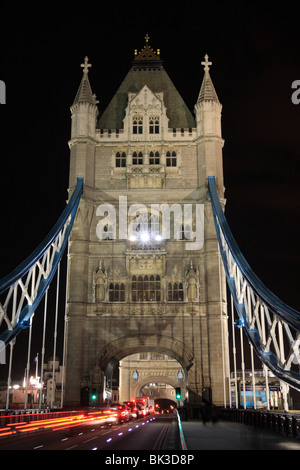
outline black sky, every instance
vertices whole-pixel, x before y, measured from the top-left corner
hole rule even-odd
[[[54,224],[65,206],[68,184],[70,125],[70,109],[82,76],[81,64],[87,54],[92,65],[89,74],[91,86],[98,99],[100,112],[104,110],[129,70],[135,49],[143,49],[145,34],[149,34],[151,47],[160,49],[165,69],[191,111],[197,99],[203,76],[202,59],[207,52],[212,63],[211,76],[223,108],[222,129],[224,140],[224,175],[227,202],[226,215],[241,251],[255,272],[270,289],[290,306],[300,310],[299,268],[300,210],[300,107],[291,103],[292,82],[300,79],[298,6],[290,2],[285,7],[278,3],[242,4],[204,5],[200,2],[154,2],[145,4],[132,2],[120,6],[116,3],[86,1],[80,5],[75,3],[66,8],[54,3],[50,6],[30,7],[31,3],[16,2],[1,18],[1,46],[0,79],[6,82],[7,104],[0,107],[1,221],[0,277],[8,274],[41,242]]]

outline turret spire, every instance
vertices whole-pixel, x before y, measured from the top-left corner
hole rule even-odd
[[[202,62],[201,61],[201,65],[204,65],[204,72],[205,72],[198,99],[197,103],[204,101],[214,101],[219,102],[219,100],[213,84],[210,75],[209,71],[212,64],[212,62],[208,61],[208,55],[206,54],[204,58],[206,60]]]
[[[81,66],[83,69],[83,73],[86,74],[87,74],[89,70],[88,70],[92,65],[88,63],[88,59],[89,60],[87,56],[86,56],[84,60],[84,64],[81,64]]]
[[[74,101],[73,106],[79,102],[86,102],[95,105],[99,102],[96,99],[96,95],[93,94],[91,88],[89,81],[88,76],[89,69],[92,65],[88,63],[88,57],[86,56],[84,60],[84,63],[80,65],[83,69],[83,76],[79,87]]]
[[[208,56],[206,53],[205,58],[205,62],[201,62],[201,65],[204,65],[204,71],[207,72],[209,71],[209,66],[212,65],[212,64],[213,63],[208,61]]]

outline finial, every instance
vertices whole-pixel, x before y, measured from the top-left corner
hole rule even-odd
[[[160,49],[157,49],[157,52],[155,53],[149,44],[150,37],[147,32],[145,39],[146,43],[144,47],[139,53],[137,49],[134,50],[135,60],[134,58],[135,62],[144,61],[160,61]]]
[[[89,60],[87,56],[86,56],[84,60],[84,64],[81,64],[81,66],[83,69],[83,73],[86,73],[87,74],[89,70],[87,69],[92,66],[90,65],[92,64],[88,64],[88,60]]]
[[[201,65],[204,65],[204,70],[205,72],[209,71],[209,66],[212,65],[212,62],[209,62],[208,59],[208,55],[206,54],[204,58],[205,58],[205,62],[201,62]]]

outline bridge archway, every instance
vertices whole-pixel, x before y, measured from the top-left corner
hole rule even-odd
[[[182,387],[188,388],[188,370],[194,365],[195,361],[194,355],[187,345],[180,341],[171,337],[165,336],[146,335],[142,337],[138,335],[129,335],[117,339],[107,345],[102,350],[98,356],[97,360],[97,364],[104,373],[104,386],[111,387],[113,373],[115,368],[121,360],[130,355],[142,352],[155,352],[173,357],[181,366],[183,373]],[[144,379],[145,383],[138,381],[136,394],[141,387],[150,381],[149,376]],[[161,376],[155,376],[152,381],[164,381]],[[179,384],[175,381],[169,385],[175,386]]]
[[[183,400],[185,399],[185,381],[179,381],[174,377],[167,377],[165,378],[160,375],[154,375],[152,376],[143,377],[139,382],[135,384],[134,390],[135,392],[135,396],[139,396],[141,395],[146,396],[151,399],[156,403],[158,401],[164,400],[172,402],[176,407],[178,403],[175,393],[176,387],[181,387]],[[155,392],[150,396],[151,389]],[[154,383],[155,385],[154,389],[151,388]]]

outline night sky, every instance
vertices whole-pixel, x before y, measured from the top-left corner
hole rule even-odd
[[[203,77],[202,61],[206,52],[212,62],[211,76],[223,109],[222,116],[224,171],[227,203],[226,215],[235,238],[249,264],[265,285],[290,306],[300,311],[299,267],[300,211],[300,106],[292,103],[292,82],[300,79],[299,18],[297,8],[290,1],[285,8],[279,2],[237,7],[235,3],[220,7],[216,4],[208,7],[199,2],[150,2],[146,5],[130,2],[120,8],[117,3],[85,1],[62,11],[60,5],[30,7],[31,3],[15,3],[1,18],[1,44],[0,79],[6,83],[6,105],[0,106],[1,204],[1,236],[0,277],[6,275],[30,254],[48,233],[64,208],[67,197],[69,163],[70,109],[82,76],[81,64],[86,54],[92,66],[89,72],[91,86],[99,101],[99,111],[103,112],[128,72],[136,50],[144,48],[146,32],[150,37],[149,45],[155,50],[159,47],[165,69],[187,105],[192,110],[197,100]]]

